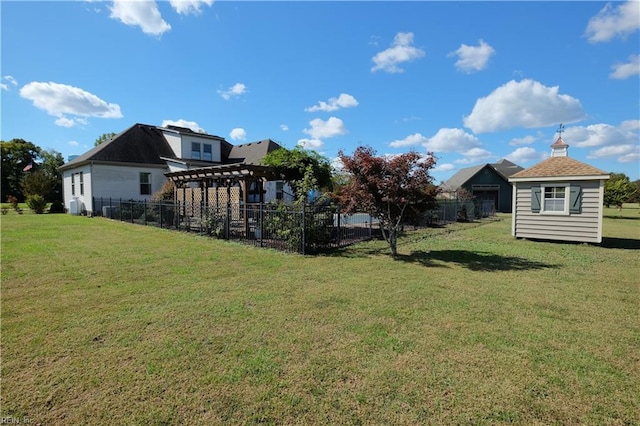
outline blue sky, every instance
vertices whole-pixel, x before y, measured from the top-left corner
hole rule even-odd
[[[269,138],[289,148],[300,144],[333,159],[341,149],[350,154],[359,145],[371,145],[380,154],[397,154],[409,151],[434,152],[439,161],[432,174],[438,183],[465,167],[506,158],[526,168],[548,156],[559,124],[563,122],[570,156],[609,172],[624,172],[633,180],[640,178],[640,2],[358,2],[246,2],[185,0],[181,1],[36,2],[1,1],[1,140],[21,138],[68,156],[86,152],[103,132],[121,132],[135,123],[182,125],[224,137],[234,145]]]

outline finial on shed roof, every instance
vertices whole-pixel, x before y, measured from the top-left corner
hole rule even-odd
[[[558,137],[555,142],[551,145],[552,149],[551,156],[554,157],[568,157],[568,149],[569,145],[565,143],[562,138],[562,134],[565,130],[564,129],[564,125],[561,123],[556,133],[558,133]]]

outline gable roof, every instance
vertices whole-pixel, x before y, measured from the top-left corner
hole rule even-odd
[[[269,139],[261,140],[261,141],[238,145],[232,147],[225,163],[240,163],[257,165],[261,164],[261,160],[271,151],[281,148],[281,146],[275,142]]]
[[[509,180],[522,180],[532,178],[549,178],[572,177],[598,177],[604,179],[608,179],[608,173],[589,165],[568,157],[550,157],[535,165],[512,175]]]
[[[129,163],[159,165],[166,165],[165,161],[160,157],[176,158],[169,144],[158,127],[137,123],[114,137],[109,141],[103,143],[97,146],[60,167],[60,170],[64,170],[90,162],[108,162]]]
[[[441,185],[444,188],[451,190],[456,190],[462,186],[476,175],[482,170],[487,167],[491,168],[493,170],[507,182],[510,176],[524,169],[523,168],[505,159],[502,159],[495,163],[489,163],[465,168],[461,169]]]

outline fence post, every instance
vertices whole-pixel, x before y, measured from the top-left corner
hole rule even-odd
[[[338,204],[336,211],[337,213],[337,246],[340,247],[341,245],[341,233],[342,235],[341,228],[341,206]]]
[[[144,212],[143,210],[144,222],[145,227],[147,224],[147,208],[146,199],[144,199],[143,202],[143,206]]]
[[[231,215],[231,206],[229,202],[227,202],[226,214],[225,221],[225,237],[228,241],[230,238],[230,223],[231,223],[230,219]]]
[[[305,255],[306,241],[306,203],[304,203],[302,207],[302,254]]]
[[[264,203],[260,201],[259,218],[260,236],[259,241],[260,239],[260,247],[263,247],[263,236],[264,230],[263,223],[263,211]]]
[[[160,219],[159,217],[160,227],[162,230],[163,226],[163,219],[162,208],[163,202],[161,201],[158,203],[159,207],[159,211]]]

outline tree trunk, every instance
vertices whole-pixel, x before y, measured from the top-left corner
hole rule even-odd
[[[393,259],[394,258],[396,258],[398,253],[397,252],[397,230],[394,226],[389,231],[389,240],[388,240],[391,250]]]

